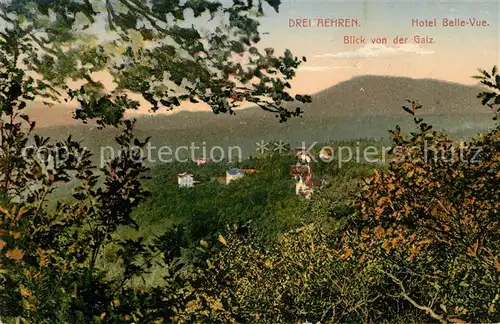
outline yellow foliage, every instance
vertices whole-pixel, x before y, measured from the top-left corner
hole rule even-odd
[[[19,239],[21,237],[21,233],[12,231],[11,230],[9,234],[15,239]]]
[[[10,218],[10,214],[11,215],[9,211],[2,207],[0,207],[0,212],[1,212],[7,216],[9,218]]]
[[[13,248],[6,253],[6,257],[10,259],[16,260],[20,260],[24,257],[24,253],[21,249],[17,248]]]
[[[29,298],[32,295],[30,291],[25,287],[21,287],[20,290],[21,296]]]
[[[347,247],[345,248],[344,249],[344,255],[343,253],[342,258],[346,259],[350,257],[352,255],[353,251],[353,250]]]
[[[227,246],[227,243],[225,239],[222,235],[219,234],[218,240],[224,245]]]
[[[382,248],[387,252],[385,253],[389,253],[391,249],[391,241],[387,240],[383,242]]]
[[[383,227],[379,226],[377,226],[374,230],[375,237],[378,239],[382,238],[382,235],[383,237],[385,231]]]
[[[44,250],[40,249],[38,249],[39,261],[40,266],[43,267],[47,265],[47,261],[46,252]]]
[[[224,309],[223,305],[219,299],[216,299],[211,305],[214,310],[224,310]]]
[[[189,312],[193,312],[199,309],[199,304],[196,300],[192,300],[186,304],[186,310]]]

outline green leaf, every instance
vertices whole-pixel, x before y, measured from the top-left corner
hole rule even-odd
[[[279,0],[266,0],[267,3],[278,13],[279,13],[279,7],[281,3],[281,1]]]

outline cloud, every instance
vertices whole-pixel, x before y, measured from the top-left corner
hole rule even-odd
[[[317,72],[330,70],[339,69],[343,69],[358,68],[358,65],[354,65],[352,66],[301,66],[297,69],[298,71],[307,72]]]
[[[328,53],[319,55],[315,55],[314,58],[322,58],[345,59],[360,59],[373,58],[388,57],[406,55],[424,55],[433,54],[434,51],[424,49],[415,44],[408,44],[402,45],[395,47],[388,47],[384,45],[378,44],[369,44],[355,51],[345,52],[335,53],[337,54]]]

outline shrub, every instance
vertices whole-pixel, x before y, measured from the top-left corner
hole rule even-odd
[[[416,307],[437,321],[498,321],[499,286],[500,256],[500,199],[500,130],[496,129],[469,143],[454,144],[446,135],[435,131],[420,118],[414,118],[418,130],[409,136],[402,134],[399,128],[392,132],[394,145],[400,149],[391,163],[387,172],[378,173],[364,182],[354,204],[360,213],[353,220],[344,238],[345,248],[353,251],[353,257],[380,272],[393,285],[387,293],[391,293],[408,307]],[[406,107],[412,114],[416,111]]]

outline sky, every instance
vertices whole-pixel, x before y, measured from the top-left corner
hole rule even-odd
[[[276,55],[290,49],[294,55],[307,58],[307,63],[302,64],[292,82],[292,93],[312,94],[353,77],[363,75],[380,75],[401,76],[415,78],[430,78],[465,84],[476,84],[477,80],[470,78],[476,73],[478,68],[490,69],[494,65],[500,63],[500,1],[435,1],[424,0],[414,1],[380,1],[376,0],[356,1],[320,0],[283,0],[277,14],[268,4],[264,7],[265,17],[260,18],[262,39],[257,48],[274,47]],[[348,19],[353,22],[354,27],[318,27],[318,19],[331,21],[335,19]],[[414,20],[436,22],[436,26],[426,27],[411,26]],[[365,44],[345,44],[345,37],[358,38],[365,37]],[[443,19],[454,22],[458,19],[467,25],[457,27],[443,26]],[[204,105],[183,104],[182,108],[190,110],[208,109]],[[297,28],[297,19],[311,21],[311,26]],[[396,37],[408,38],[407,43],[395,45],[392,40]],[[386,44],[371,44],[374,37],[388,39]],[[415,36],[429,41],[431,37],[433,43],[417,44],[414,40]],[[211,29],[210,23],[198,20],[195,25]],[[101,35],[103,26],[95,25],[95,32]],[[484,22],[484,26],[471,26],[471,22]],[[189,26],[194,22],[188,19],[185,24]],[[143,106],[139,112],[147,112],[147,108]],[[101,76],[106,85],[106,76]],[[220,0],[224,2],[232,2],[228,0]]]
[[[478,82],[470,77],[477,72],[477,68],[489,69],[500,62],[500,27],[499,22],[500,10],[498,1],[483,2],[475,1],[348,1],[309,1],[289,0],[283,2],[278,14],[268,10],[268,15],[261,20],[262,31],[270,33],[263,36],[262,47],[272,46],[277,50],[288,48],[297,56],[306,56],[309,60],[301,68],[293,85],[296,91],[313,93],[355,76],[369,74],[403,76],[415,78],[431,78],[466,84],[474,84]],[[326,19],[352,18],[358,21],[358,27],[319,27],[317,18]],[[344,36],[364,36],[367,44],[344,44]],[[462,27],[443,26],[443,18],[451,22],[458,18],[470,23]],[[422,21],[426,19],[437,22],[436,26],[430,27],[411,26],[414,19]],[[304,18],[312,20],[312,27],[296,27],[296,23],[289,22]],[[417,35],[428,40],[432,37],[433,44],[416,44],[413,39]],[[406,45],[395,45],[392,40],[397,36],[409,38]],[[387,44],[372,44],[372,37],[387,37]],[[475,20],[480,21],[486,20],[485,26],[473,27],[470,22]]]
[[[262,39],[257,48],[273,47],[277,55],[289,48],[295,56],[307,58],[307,63],[302,64],[292,84],[292,93],[313,94],[359,75],[385,75],[418,78],[429,78],[471,85],[478,82],[470,76],[475,75],[478,68],[489,69],[500,62],[500,1],[409,1],[393,1],[283,0],[278,13],[268,6],[264,8],[266,15],[260,19]],[[319,27],[317,19],[342,19],[357,20],[357,27]],[[345,36],[365,36],[365,44],[344,44]],[[414,19],[421,21],[435,21],[437,25],[428,27],[411,26]],[[458,19],[468,24],[461,27],[444,26],[443,19],[454,22]],[[311,27],[297,27],[296,19],[311,19]],[[209,109],[200,105],[185,104],[181,107],[188,110]],[[372,37],[387,38],[387,44],[372,44]],[[408,38],[407,43],[394,45],[393,40],[396,36]],[[415,43],[415,35],[432,42],[427,44]],[[485,26],[472,26],[471,23],[484,21]]]
[[[277,14],[270,6],[265,7],[265,17],[260,18],[262,38],[258,48],[273,47],[278,54],[290,49],[294,55],[307,58],[307,63],[302,64],[292,84],[292,93],[312,94],[359,75],[385,75],[418,78],[429,78],[471,85],[478,82],[470,76],[475,75],[478,68],[489,69],[500,62],[500,1],[405,1],[390,1],[284,0]],[[317,19],[342,19],[340,18],[357,20],[358,27],[319,27]],[[365,36],[365,44],[344,44],[345,36]],[[411,26],[414,19],[421,21],[436,19],[436,25],[428,27]],[[459,19],[469,23],[461,27],[443,26],[443,19],[454,22]],[[296,19],[311,19],[311,27],[296,27]],[[388,44],[372,44],[372,37],[386,37]],[[415,35],[429,41],[431,37],[433,44],[416,44],[414,39]],[[396,36],[409,38],[406,44],[394,44],[393,40]],[[182,108],[189,110],[198,110],[201,106],[186,104]],[[471,22],[484,21],[485,26],[471,26]]]

